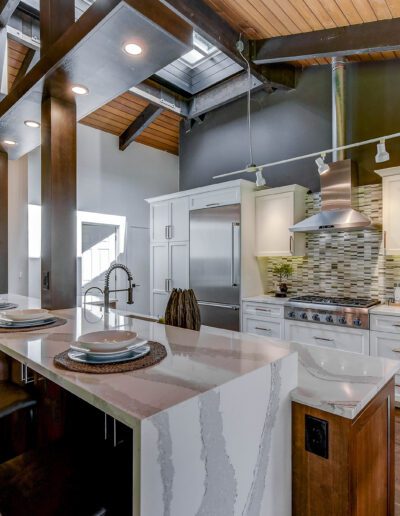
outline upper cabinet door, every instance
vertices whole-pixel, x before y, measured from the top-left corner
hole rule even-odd
[[[291,254],[291,250],[293,237],[288,228],[293,224],[293,193],[284,194],[268,195],[256,198],[256,242],[257,256],[286,256]]]
[[[175,242],[189,241],[189,197],[181,197],[170,201],[170,219],[169,240]]]
[[[163,202],[155,203],[151,204],[150,208],[151,212],[150,221],[151,219],[151,240],[154,242],[167,242],[169,237],[170,215],[170,201],[161,201]]]
[[[294,234],[288,229],[304,217],[305,205],[305,189],[293,186],[289,192],[287,188],[280,188],[263,191],[257,194],[256,199],[256,256],[300,256],[305,254],[305,238],[304,234]]]
[[[383,223],[384,237],[385,253],[388,255],[400,255],[400,172],[398,175],[394,175],[383,179]]]

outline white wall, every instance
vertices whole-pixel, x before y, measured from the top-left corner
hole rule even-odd
[[[134,142],[123,152],[118,150],[118,138],[111,135],[83,125],[78,125],[77,166],[78,176],[77,195],[78,210],[112,215],[125,216],[127,220],[127,241],[125,252],[118,258],[132,269],[135,283],[141,286],[135,289],[135,305],[128,308],[139,313],[149,313],[149,263],[150,259],[149,242],[149,207],[144,198],[175,192],[179,190],[179,164],[178,157]],[[29,189],[28,193],[29,203],[40,204],[40,147],[29,154]],[[35,296],[40,290],[40,259],[30,259],[29,293]],[[121,294],[121,301],[125,300],[125,295]],[[125,308],[121,302],[120,307]]]
[[[19,160],[9,161],[8,172],[8,203],[9,207],[8,230],[9,239],[8,246],[8,259],[9,263],[8,278],[8,291],[15,294],[28,295],[28,191],[28,161],[26,155]]]

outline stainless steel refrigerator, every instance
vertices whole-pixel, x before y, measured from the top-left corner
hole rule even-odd
[[[240,326],[240,204],[231,205],[194,210],[190,211],[190,286],[194,291],[200,306],[202,324],[219,328],[239,330]]]

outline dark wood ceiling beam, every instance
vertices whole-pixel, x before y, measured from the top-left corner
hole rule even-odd
[[[400,19],[397,18],[342,27],[286,36],[281,36],[252,42],[252,61],[258,65],[268,65],[290,61],[339,56],[389,51],[400,51]]]
[[[243,96],[247,93],[249,86],[248,75],[245,72],[235,77],[194,96],[189,105],[188,118],[196,118],[212,110],[225,105]],[[254,91],[263,87],[263,83],[254,77],[252,77],[251,90]]]
[[[9,20],[16,9],[19,3],[19,0],[0,0],[0,26],[5,28],[7,24]]]
[[[121,135],[119,138],[119,149],[122,151],[126,149],[154,120],[162,113],[164,109],[160,107],[155,105],[149,104],[144,110],[132,123]]]
[[[241,35],[222,18],[209,6],[202,0],[159,0],[165,5],[192,26],[195,30],[232,59],[243,67],[245,67],[245,63],[235,47]],[[269,66],[260,67],[251,62],[251,69],[254,76],[262,82],[279,89],[291,89],[295,87],[296,77],[296,72],[293,66],[288,64],[283,65],[279,65],[279,72],[276,67],[272,70]],[[245,44],[245,52],[248,52],[249,48],[248,41],[243,37],[243,41]]]

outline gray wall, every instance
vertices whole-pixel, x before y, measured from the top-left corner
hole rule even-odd
[[[289,92],[276,92],[270,95],[260,91],[252,97],[254,155],[256,163],[281,160],[331,147],[331,78],[329,66],[309,67],[302,73],[296,89]],[[180,189],[184,190],[215,183],[211,176],[240,169],[249,163],[246,124],[246,103],[244,98],[208,114],[202,125],[196,124],[189,134],[181,133],[180,166]],[[377,62],[351,64],[347,65],[347,114],[348,142],[364,140],[400,130],[398,115],[400,111],[400,95],[398,85],[400,81],[400,65],[398,61],[383,61]],[[269,168],[264,171],[268,186],[273,187],[296,183],[316,191],[320,189],[319,178],[313,158],[290,164]],[[359,166],[360,184],[378,183],[380,178],[373,173],[374,168],[379,168],[374,161],[376,146],[370,145],[360,148],[347,156],[357,160]],[[397,140],[387,145],[392,159],[379,167],[394,166],[400,162],[400,146]],[[237,178],[253,179],[253,175],[246,174],[221,180]]]

